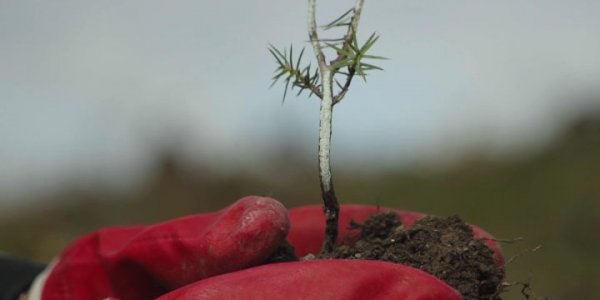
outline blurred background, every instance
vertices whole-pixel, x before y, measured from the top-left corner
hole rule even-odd
[[[246,194],[274,196],[288,207],[320,203],[316,158],[319,104],[317,98],[289,97],[282,105],[283,85],[268,89],[275,65],[267,49],[269,43],[279,47],[306,47],[306,1],[89,1],[0,0],[0,251],[45,263],[76,237],[101,226],[158,222],[175,216],[221,209]],[[370,73],[367,84],[357,79],[343,102],[335,107],[332,158],[336,190],[342,203],[367,203],[444,215],[456,214],[503,239],[523,238],[521,242],[503,243],[506,258],[519,257],[508,265],[508,281],[530,281],[536,293],[554,299],[586,299],[600,294],[600,241],[596,232],[600,227],[600,54],[600,1],[400,1],[366,1],[358,37],[363,42],[374,30],[382,36],[371,52],[391,59],[379,63],[386,71]],[[323,25],[353,6],[353,2],[343,0],[318,2],[317,15]],[[515,287],[505,299],[523,299]]]

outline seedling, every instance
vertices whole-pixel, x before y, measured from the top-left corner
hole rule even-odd
[[[305,47],[296,58],[292,48],[280,50],[272,45],[268,49],[276,60],[277,66],[272,85],[281,79],[285,84],[283,98],[284,102],[288,92],[298,88],[297,96],[305,91],[309,91],[309,97],[314,95],[321,99],[320,112],[320,124],[318,149],[319,177],[325,217],[325,238],[321,249],[321,253],[330,253],[338,236],[338,224],[339,204],[334,190],[330,159],[330,152],[332,128],[332,117],[333,107],[342,100],[348,91],[353,79],[356,74],[366,81],[367,72],[373,70],[382,70],[380,67],[363,62],[367,59],[384,59],[383,57],[366,54],[380,37],[373,32],[362,46],[357,42],[357,30],[364,0],[357,0],[354,6],[333,21],[321,27],[323,31],[339,28],[346,28],[345,34],[341,38],[325,39],[320,39],[318,35],[315,15],[316,7],[316,0],[308,0],[308,35],[318,64],[314,70],[310,64],[301,67]],[[328,62],[323,49],[331,49],[336,53],[336,57]]]

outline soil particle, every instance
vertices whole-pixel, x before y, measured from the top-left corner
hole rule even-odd
[[[403,228],[398,215],[392,212],[384,212],[372,216],[362,224],[352,223],[350,233],[355,235],[347,238],[345,242],[335,248],[332,253],[320,258],[370,259],[387,261],[409,265],[429,273],[441,279],[459,291],[465,299],[500,299],[498,295],[501,290],[501,284],[504,277],[504,270],[495,263],[492,250],[479,240],[474,240],[471,228],[463,221],[455,216],[445,218],[429,216],[417,221],[408,229]]]
[[[296,261],[299,259],[298,258],[295,253],[294,248],[287,240],[284,240],[278,247],[274,252],[266,261],[266,263],[288,262],[292,261]]]

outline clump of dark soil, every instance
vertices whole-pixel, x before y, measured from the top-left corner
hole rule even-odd
[[[439,278],[460,292],[465,299],[500,299],[501,284],[504,277],[504,270],[495,263],[492,250],[479,240],[474,240],[471,228],[457,216],[444,218],[428,216],[415,222],[410,228],[403,228],[398,215],[392,212],[384,212],[372,216],[362,224],[353,223],[352,227],[359,238],[354,242],[347,242],[337,246],[332,253],[320,258],[367,259],[388,261],[412,266],[418,268]]]

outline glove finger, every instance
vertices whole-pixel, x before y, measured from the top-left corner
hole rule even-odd
[[[417,300],[455,300],[462,299],[458,292],[438,279],[420,270],[402,265],[377,261],[355,260],[315,260],[289,263],[270,264],[209,278],[176,290],[157,299],[161,300],[242,299],[325,299],[329,300],[344,299],[394,299]]]
[[[123,261],[132,262],[142,266],[168,288],[175,288],[200,279],[223,273],[237,270],[262,263],[278,246],[285,237],[289,228],[289,224],[285,207],[272,198],[250,196],[243,198],[224,210],[206,218],[186,217],[153,226],[140,234],[117,253],[104,252],[110,265],[121,266]]]
[[[239,200],[224,210],[214,213],[193,215],[146,227],[114,228],[100,230],[80,239],[66,249],[51,270],[44,286],[44,299],[92,299],[112,296],[124,299],[145,299],[152,298],[178,287],[208,277],[257,265],[264,262],[275,250],[284,239],[289,228],[289,223],[285,207],[272,198],[249,196]]]

